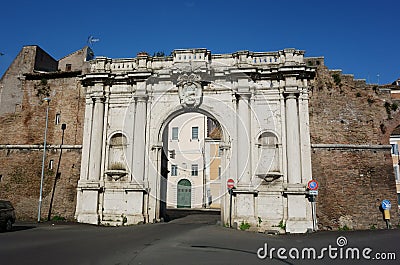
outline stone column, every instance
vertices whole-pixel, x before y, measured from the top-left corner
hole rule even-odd
[[[237,163],[238,167],[237,168],[238,186],[243,187],[249,187],[251,182],[250,163],[250,152],[251,148],[250,143],[250,112],[248,102],[249,104],[250,93],[246,94],[241,94],[237,96],[238,103],[237,116],[237,154]]]
[[[89,170],[89,180],[96,181],[100,180],[101,166],[102,157],[103,137],[104,113],[104,96],[96,96],[92,98],[94,102],[93,119],[92,128],[90,149]]]
[[[132,170],[134,179],[141,184],[144,180],[145,174],[144,170],[145,166],[145,146],[146,134],[145,136],[146,128],[146,117],[147,113],[146,109],[147,101],[147,96],[136,97],[136,107],[134,123],[133,150],[133,161]]]
[[[299,119],[297,101],[297,95],[293,93],[289,93],[286,97],[286,131],[287,151],[288,179],[288,183],[292,184],[296,184],[301,183],[301,166],[300,161],[301,153],[300,149],[299,124]]]
[[[102,161],[103,139],[104,117],[104,98],[101,86],[88,100],[92,100],[93,104],[88,104],[86,110],[87,120],[85,117],[85,132],[83,145],[85,146],[85,150],[82,151],[88,153],[83,155],[88,165],[87,168],[82,165],[81,178],[78,185],[76,219],[80,222],[94,224],[99,224],[99,196]]]
[[[88,177],[89,167],[88,169],[89,163],[89,159],[91,133],[93,114],[93,101],[90,97],[86,97],[85,113],[84,120],[83,140],[82,147],[81,171],[80,177],[80,181],[84,181],[88,180],[89,176]]]
[[[252,148],[250,142],[251,126],[249,102],[251,94],[249,93],[240,93],[237,97],[237,166],[237,174],[238,182],[237,187],[234,191],[235,195],[234,206],[236,210],[232,221],[238,225],[244,221],[248,223],[252,226],[256,226],[255,211],[255,200],[254,198],[255,192],[251,182],[250,152]]]
[[[299,122],[300,120],[298,102],[298,92],[297,91],[290,91],[286,93],[286,139],[287,161],[287,181],[288,181],[285,193],[286,193],[287,197],[288,218],[286,222],[286,232],[293,233],[305,233],[307,230],[312,228],[312,221],[308,213],[309,203],[307,200],[305,193],[306,190],[305,183],[302,183],[302,167],[301,163],[303,154],[300,141],[300,126]]]

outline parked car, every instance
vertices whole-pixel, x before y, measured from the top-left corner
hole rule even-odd
[[[15,222],[16,219],[15,214],[14,208],[11,203],[10,201],[2,200],[0,200],[0,229],[4,231],[10,231],[12,230],[12,226]]]

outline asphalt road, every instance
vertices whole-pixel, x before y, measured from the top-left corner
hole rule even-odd
[[[192,215],[166,223],[151,224],[123,227],[103,227],[71,223],[17,224],[12,232],[0,233],[0,264],[27,264],[31,265],[62,264],[111,264],[150,264],[255,264],[400,264],[400,230],[347,231],[343,232],[320,232],[303,235],[271,235],[233,230],[216,225],[218,216],[212,215]],[[385,257],[391,260],[377,260],[376,257]],[[273,256],[266,255],[264,249]],[[355,259],[358,250],[359,259]]]

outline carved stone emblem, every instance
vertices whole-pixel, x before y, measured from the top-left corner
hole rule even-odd
[[[200,82],[202,78],[198,75],[192,73],[191,75],[184,74],[178,77],[178,83],[177,83],[179,90],[180,103],[185,107],[192,108],[198,107],[202,102],[202,87]]]

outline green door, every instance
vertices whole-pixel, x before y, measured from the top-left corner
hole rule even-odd
[[[191,208],[191,184],[189,180],[185,179],[178,181],[177,190],[177,208]]]

